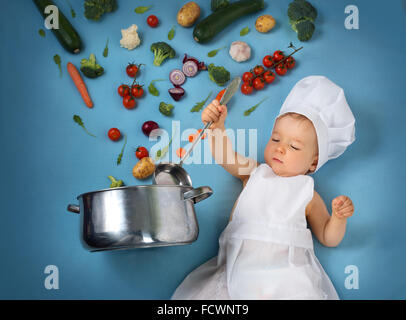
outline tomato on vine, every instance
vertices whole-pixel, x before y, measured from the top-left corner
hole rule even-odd
[[[274,62],[278,62],[285,58],[283,51],[279,50],[278,50],[274,52],[273,57]]]
[[[287,70],[287,68],[284,63],[281,63],[276,66],[275,71],[278,75],[282,76],[286,74]]]
[[[245,82],[250,82],[253,78],[254,77],[253,73],[249,72],[245,72],[242,77],[242,81]]]
[[[253,71],[255,75],[258,75],[264,72],[264,67],[260,66],[262,65],[257,65],[254,69]]]
[[[252,93],[253,91],[253,86],[248,82],[244,82],[241,87],[241,91],[244,95],[248,95]]]
[[[291,57],[289,57],[285,60],[285,64],[288,69],[292,69],[295,65],[295,60],[294,58],[290,56]]]
[[[133,63],[129,63],[127,67],[126,68],[126,72],[129,77],[135,78],[138,72],[141,65],[142,64],[137,65]]]
[[[130,87],[127,85],[123,84],[118,87],[118,94],[122,97],[127,96],[125,95],[130,95]]]
[[[275,74],[271,71],[266,71],[263,75],[265,82],[269,84],[270,83],[272,83],[275,79]]]
[[[135,98],[130,95],[126,95],[123,99],[123,104],[125,108],[129,109],[133,109],[136,105],[136,103]]]
[[[270,68],[272,67],[274,62],[273,61],[273,57],[270,55],[266,55],[263,59],[263,64],[266,68]]]
[[[116,141],[119,140],[121,136],[121,131],[120,133],[119,129],[115,128],[111,128],[111,130],[110,128],[108,132],[108,136],[112,141]]]
[[[155,28],[158,24],[159,22],[158,18],[154,15],[149,15],[151,16],[148,16],[147,20],[147,24],[151,27]]]
[[[142,97],[144,93],[144,88],[143,90],[142,85],[136,84],[132,86],[131,91],[131,95],[136,98],[140,98]]]
[[[258,77],[254,79],[253,84],[254,88],[257,90],[262,90],[264,88],[265,84],[265,82],[263,78],[262,77]]]

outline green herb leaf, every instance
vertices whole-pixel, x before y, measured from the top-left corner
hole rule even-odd
[[[149,86],[148,85],[148,90],[152,95],[157,96],[159,95],[159,92],[153,84],[154,82],[159,81],[165,81],[165,79],[155,79],[157,80],[152,80]]]
[[[269,97],[266,97],[263,99],[258,103],[245,111],[244,112],[244,116],[249,116],[251,113],[252,112],[263,102]]]
[[[70,11],[72,18],[75,18],[76,16],[76,14],[74,10],[69,1],[67,1],[70,7]]]
[[[194,106],[190,111],[193,112],[199,112],[206,103],[210,96],[211,96],[212,92],[213,91],[211,91],[205,100],[197,103]]]
[[[173,26],[169,32],[168,35],[168,39],[171,40],[174,38],[175,32],[175,26]]]
[[[223,49],[227,47],[225,46],[211,51],[206,55],[209,57],[215,57],[213,56],[217,55],[218,52]]]
[[[249,27],[247,27],[243,28],[240,32],[240,36],[244,36],[248,34],[250,31]]]
[[[75,122],[84,129],[87,134],[91,136],[96,137],[96,136],[92,134],[88,131],[84,125],[83,121],[82,120],[79,115],[74,115],[73,118],[74,122]]]
[[[108,56],[108,50],[109,52],[108,47],[109,39],[107,39],[106,45],[103,52],[103,56],[106,57]]]
[[[154,160],[155,162],[160,159],[164,157],[167,152],[168,152],[170,144],[171,144],[176,131],[176,129],[172,136],[167,146],[166,146],[162,149],[160,149],[156,152],[156,156]]]
[[[62,77],[62,73],[61,60],[60,56],[57,54],[55,54],[53,58],[54,62],[57,64],[60,71],[60,77]]]
[[[137,7],[134,11],[138,14],[140,14],[144,13],[149,10],[152,6],[152,5],[150,6],[141,6]]]
[[[38,33],[41,37],[45,37],[46,35],[44,30],[43,29],[39,29],[38,32]]]
[[[119,155],[117,159],[117,164],[118,166],[121,162],[121,161],[124,151],[125,147],[127,143],[127,137],[125,134],[124,138],[125,136],[125,141],[120,154]]]

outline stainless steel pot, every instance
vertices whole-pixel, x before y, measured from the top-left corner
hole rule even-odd
[[[69,205],[67,210],[81,214],[81,241],[86,250],[95,251],[180,245],[191,243],[197,239],[199,230],[194,208],[194,204],[209,197],[213,192],[211,188],[207,186],[195,188],[188,186],[166,185],[141,185],[107,189],[85,193],[78,196],[79,205]]]

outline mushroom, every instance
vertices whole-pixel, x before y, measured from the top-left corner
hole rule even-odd
[[[241,41],[236,41],[231,44],[230,48],[229,53],[232,59],[238,62],[242,62],[247,60],[250,58],[251,54],[251,49],[249,45],[245,42]]]

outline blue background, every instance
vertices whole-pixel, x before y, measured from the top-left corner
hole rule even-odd
[[[208,44],[200,45],[192,39],[193,28],[183,28],[176,23],[176,13],[186,1],[119,1],[119,9],[96,22],[85,20],[81,1],[70,1],[78,16],[71,18],[67,1],[57,0],[57,4],[78,31],[85,45],[79,56],[66,53],[48,29],[44,39],[37,34],[44,27],[42,18],[32,1],[4,1],[0,16],[2,46],[0,52],[1,77],[0,96],[1,177],[0,258],[0,299],[168,299],[187,274],[217,253],[219,235],[226,225],[232,207],[241,190],[241,183],[218,165],[191,164],[185,166],[196,186],[209,185],[215,195],[196,205],[200,231],[197,241],[185,246],[91,253],[82,248],[79,239],[79,216],[66,211],[67,204],[74,203],[80,193],[109,187],[108,174],[123,179],[127,185],[150,184],[152,180],[138,181],[132,177],[131,171],[136,162],[133,149],[140,144],[150,148],[157,142],[147,140],[140,129],[144,121],[152,119],[171,134],[171,120],[181,120],[181,130],[202,127],[199,113],[189,112],[192,106],[213,91],[212,100],[219,89],[203,71],[185,83],[186,96],[175,104],[175,117],[167,118],[158,112],[159,101],[173,101],[167,92],[169,81],[155,83],[161,96],[145,95],[134,110],[125,110],[115,89],[122,83],[131,81],[123,71],[128,62],[144,63],[138,80],[147,86],[152,79],[167,78],[170,70],[180,67],[184,53],[227,68],[234,78],[262,61],[263,56],[278,49],[286,50],[290,41],[305,48],[295,54],[298,66],[261,92],[245,97],[239,91],[228,105],[227,129],[258,129],[258,160],[263,162],[263,151],[270,134],[274,117],[293,85],[303,77],[314,74],[325,75],[343,88],[356,119],[356,141],[341,157],[328,163],[314,175],[316,188],[330,209],[332,199],[341,194],[350,195],[355,205],[355,213],[348,221],[346,237],[337,248],[325,248],[315,240],[315,251],[342,299],[405,299],[406,240],[404,202],[404,160],[406,103],[404,58],[406,48],[404,39],[406,6],[404,1],[392,1],[384,6],[380,1],[312,1],[319,13],[313,38],[308,43],[300,43],[291,29],[286,14],[288,1],[270,0],[262,12],[240,19]],[[77,66],[93,52],[107,72],[101,78],[85,80],[95,106],[91,110],[85,106],[66,70],[68,60]],[[227,45],[236,40],[246,41],[253,49],[251,60],[240,64],[232,60],[224,48],[213,59],[206,56],[208,51]],[[151,42],[166,40],[177,50],[178,56],[159,67],[152,66]],[[138,24],[142,40],[141,46],[132,51],[119,47],[120,30]],[[277,26],[269,34],[260,34],[254,29],[255,18],[264,13],[274,15]],[[121,166],[115,163],[124,141],[110,142],[106,133],[110,127],[117,127],[129,137]],[[346,30],[344,7],[349,4],[357,4],[360,13],[359,30]],[[46,265],[56,265],[59,270],[59,290],[47,290],[44,286]],[[353,264],[359,269],[359,290],[345,289],[345,267]],[[97,138],[90,137],[71,119],[74,114],[80,115],[87,127]],[[157,15],[161,23],[155,30],[147,26],[146,19],[149,14]],[[243,111],[265,98],[269,98],[248,117],[243,117]],[[155,6],[142,16],[133,12],[136,6],[151,4]],[[210,13],[210,1],[194,0],[201,6],[203,18]],[[52,59],[55,54],[62,56],[63,78]],[[176,24],[176,34],[172,41],[167,40],[167,33]],[[109,55],[106,59],[101,54],[109,37]],[[247,25],[252,30],[242,38],[238,32]]]

